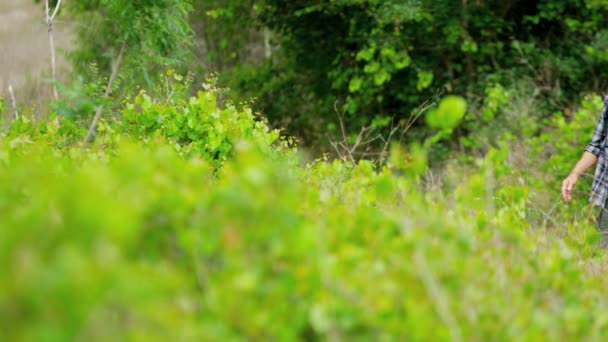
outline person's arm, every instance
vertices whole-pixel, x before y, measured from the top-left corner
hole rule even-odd
[[[587,169],[594,165],[597,160],[597,156],[594,154],[586,150],[581,158],[577,163],[574,168],[562,183],[562,197],[567,201],[571,201],[571,193],[574,187],[578,180],[579,176],[583,174]]]
[[[586,147],[582,157],[577,163],[574,168],[562,183],[562,197],[567,201],[571,201],[571,193],[580,176],[589,168],[594,165],[601,151],[603,143],[606,138],[606,116],[608,108],[608,97],[605,97],[604,104],[601,114],[590,141]]]

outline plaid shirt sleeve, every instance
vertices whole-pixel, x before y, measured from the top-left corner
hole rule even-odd
[[[604,140],[606,136],[606,117],[608,106],[608,96],[604,100],[604,104],[597,124],[590,141],[584,150],[596,155],[594,156],[599,156],[601,152],[601,148]]]

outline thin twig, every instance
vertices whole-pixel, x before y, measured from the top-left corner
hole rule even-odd
[[[559,226],[558,222],[554,220],[551,216],[553,212],[561,202],[562,201],[556,201],[554,205],[550,210],[549,212],[544,211],[544,210],[539,207],[534,205],[531,201],[528,201],[527,206],[531,209],[538,211],[542,216],[543,214],[543,220],[542,227],[545,228],[547,227],[547,222],[550,221],[553,225],[557,227]]]
[[[55,17],[57,14],[61,5],[62,0],[58,0],[58,1],[55,8],[53,13],[50,18],[51,21],[54,21]],[[47,3],[48,5],[48,0]]]
[[[411,114],[405,127],[402,131],[399,140],[400,144],[401,143],[406,132],[408,132],[412,125],[417,121],[419,117],[438,102],[439,98],[443,93],[443,89],[439,89],[433,97],[433,98],[424,102]]]
[[[118,71],[122,62],[123,57],[126,47],[126,42],[123,42],[118,56],[115,64],[114,64],[112,73],[108,82],[103,98],[106,99],[109,97],[111,91],[112,85],[116,77],[117,77]],[[89,141],[92,137],[95,132],[97,124],[101,116],[103,109],[103,104],[100,104],[95,114],[94,118],[84,139],[85,143]]]
[[[435,105],[442,92],[440,89],[433,98],[426,101],[411,113],[407,121],[400,121],[396,124],[394,117],[391,121],[390,129],[386,138],[380,133],[374,135],[379,129],[373,126],[363,126],[353,142],[349,142],[346,126],[344,122],[344,115],[338,109],[338,99],[334,103],[334,109],[340,125],[341,141],[330,141],[331,146],[333,147],[341,160],[352,162],[354,165],[359,160],[372,156],[377,156],[376,161],[383,164],[387,156],[390,144],[400,131],[399,142],[401,143],[405,134],[419,118],[424,113],[430,108]],[[379,147],[381,152],[372,152],[373,147],[372,143],[380,140],[382,143]]]
[[[387,139],[381,139],[384,141],[384,145],[380,155],[380,162],[383,162],[388,152],[389,145],[392,140],[393,135],[397,132],[400,126],[401,125],[397,125],[392,128]],[[402,137],[404,133],[408,128],[407,126],[403,131],[402,135]]]
[[[354,157],[353,157],[350,149],[346,147],[346,144],[348,144],[348,139],[347,139],[345,126],[343,120],[343,116],[339,111],[337,107],[338,100],[337,99],[334,103],[334,110],[336,114],[338,117],[342,135],[343,141],[339,143],[340,147],[341,145],[347,153],[352,163],[355,163],[355,161]],[[342,157],[341,155],[341,159],[345,159]]]

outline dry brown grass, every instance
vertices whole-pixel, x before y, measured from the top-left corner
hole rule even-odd
[[[18,102],[23,105],[39,106],[52,96],[52,87],[46,82],[50,77],[50,58],[48,32],[44,19],[44,10],[42,5],[37,5],[31,0],[0,0],[0,95],[7,96],[7,88],[11,83],[14,87]],[[55,37],[59,59],[59,75],[67,66],[61,52],[70,46],[69,23],[59,15],[55,25]]]

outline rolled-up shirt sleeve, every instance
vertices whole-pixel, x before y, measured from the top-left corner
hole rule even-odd
[[[604,104],[597,124],[590,141],[584,150],[596,155],[594,156],[600,156],[602,146],[605,138],[606,138],[606,124],[607,124],[605,116],[606,116],[608,107],[608,96],[604,100]]]

